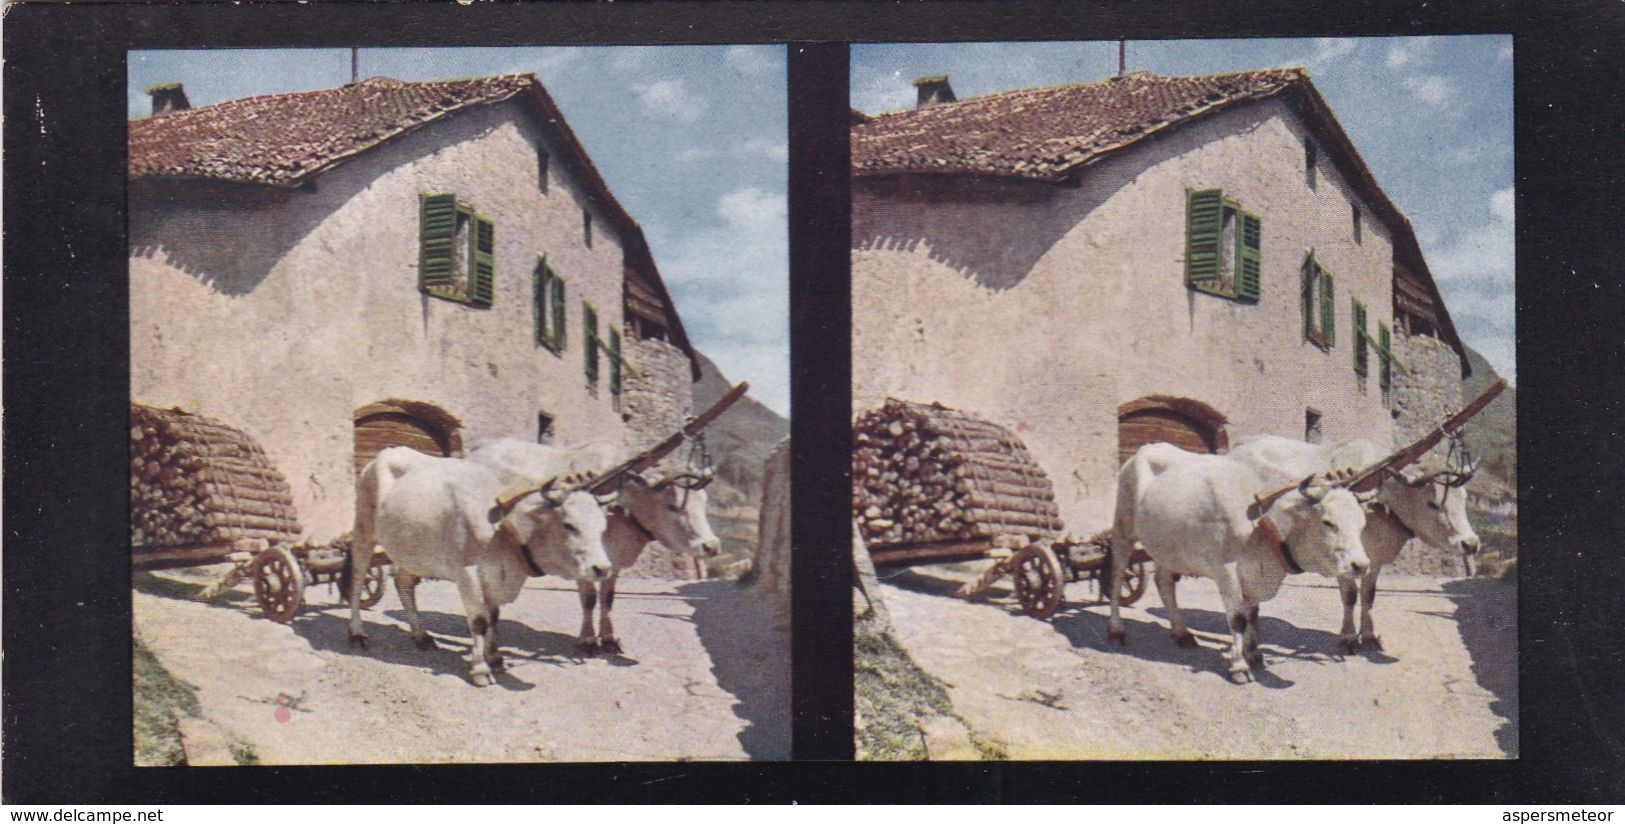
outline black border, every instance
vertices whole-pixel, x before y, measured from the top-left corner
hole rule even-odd
[[[1614,612],[1621,603],[1625,430],[1620,373],[1625,354],[1620,183],[1625,12],[1615,0],[1454,4],[1366,0],[1312,7],[1291,0],[973,3],[766,2],[481,4],[12,5],[5,15],[5,398],[3,770],[6,802],[155,802],[925,801],[1483,802],[1625,800],[1625,682]],[[123,61],[126,48],[385,45],[1014,40],[1461,33],[1514,32],[1517,140],[1522,588],[1520,623],[1522,758],[1514,762],[1114,764],[678,764],[137,770],[129,765],[129,582],[124,563],[128,360],[124,225]],[[846,463],[848,336],[845,181],[830,174],[844,163],[844,57],[836,44],[791,53],[791,203],[795,528],[795,745],[798,756],[837,760],[850,750]]]

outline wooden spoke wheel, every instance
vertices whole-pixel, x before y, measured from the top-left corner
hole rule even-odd
[[[284,546],[277,546],[261,552],[252,559],[252,576],[256,598],[265,615],[272,620],[284,624],[291,622],[302,602],[304,590],[304,572],[295,556]]]
[[[1140,599],[1146,591],[1149,576],[1144,560],[1132,560],[1124,571],[1120,605],[1131,605]],[[1104,592],[1109,585],[1110,572],[1109,568],[1101,571],[1108,582],[1101,588]]]
[[[1059,609],[1063,600],[1063,582],[1061,566],[1055,555],[1047,546],[1033,545],[1021,550],[1011,559],[1010,566],[1016,596],[1026,614],[1041,620],[1049,620]]]
[[[368,609],[376,605],[383,598],[388,572],[388,562],[382,554],[375,553],[367,573],[362,582],[361,598],[359,604],[361,608]]]

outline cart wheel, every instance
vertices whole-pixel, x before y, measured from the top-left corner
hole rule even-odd
[[[1142,597],[1147,587],[1148,575],[1144,560],[1134,560],[1124,570],[1123,586],[1120,601],[1121,605],[1131,605]],[[1109,586],[1110,573],[1108,569],[1101,571],[1107,581],[1102,590]]]
[[[1010,566],[1016,595],[1026,615],[1042,620],[1048,620],[1059,610],[1063,599],[1063,582],[1060,565],[1055,555],[1046,545],[1032,545],[1021,550],[1012,558]]]
[[[255,595],[264,614],[273,621],[285,624],[291,622],[302,602],[304,587],[304,573],[294,555],[284,546],[278,546],[260,552],[252,561],[252,571]]]
[[[388,564],[383,555],[375,553],[373,557],[367,574],[362,583],[361,598],[359,604],[361,608],[368,609],[376,605],[383,598],[388,572]]]

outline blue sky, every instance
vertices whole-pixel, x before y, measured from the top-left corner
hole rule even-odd
[[[787,124],[784,48],[779,46],[597,47],[363,49],[360,53],[360,77],[387,76],[402,80],[430,80],[524,72],[537,72],[619,201],[641,225],[694,345],[714,360],[730,380],[750,380],[752,395],[779,413],[788,415],[788,255],[786,226]],[[346,49],[294,50],[133,51],[129,56],[127,86],[129,117],[147,116],[151,101],[141,89],[158,82],[182,81],[194,107],[252,95],[338,87],[350,80],[350,52]]]
[[[1304,66],[1386,193],[1409,218],[1462,339],[1485,356],[1499,373],[1515,382],[1512,37],[1491,35],[1461,37],[1130,41],[1127,45],[1127,70],[1194,75],[1283,66]],[[908,108],[914,104],[913,78],[947,73],[959,98],[1001,91],[1102,79],[1117,73],[1117,41],[1067,43],[883,44],[853,46],[850,93],[852,106],[869,114]]]

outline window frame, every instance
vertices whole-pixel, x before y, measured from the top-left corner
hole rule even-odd
[[[545,256],[540,256],[533,277],[533,311],[535,343],[561,357],[567,346],[567,330],[566,307],[567,285],[562,277],[550,265]]]
[[[1221,188],[1186,188],[1185,284],[1192,290],[1240,302],[1256,304],[1260,300],[1262,280],[1262,218],[1242,206],[1237,199],[1224,195]],[[1226,216],[1231,216],[1232,233],[1226,231]],[[1233,239],[1227,249],[1226,235]]]
[[[1335,348],[1335,280],[1333,275],[1320,265],[1312,250],[1307,255],[1301,271],[1302,280],[1300,301],[1302,314],[1304,339],[1327,351]]]
[[[582,300],[583,318],[584,364],[585,375],[589,385],[597,385],[601,372],[598,361],[599,340],[597,334],[597,326],[598,318],[596,310],[590,302]]]
[[[1351,295],[1351,317],[1353,364],[1355,374],[1363,379],[1369,375],[1369,348],[1371,348],[1370,337],[1366,327],[1368,315],[1365,305],[1359,300]]]
[[[418,289],[423,294],[451,302],[489,309],[494,303],[495,259],[495,233],[493,220],[449,192],[424,192],[420,194],[419,235]],[[435,225],[431,222],[445,219],[433,213],[436,207],[444,211],[446,202],[451,203],[449,227]],[[459,249],[459,226],[465,218],[468,222],[466,249]],[[460,255],[465,269],[464,279],[460,285],[455,272]]]

